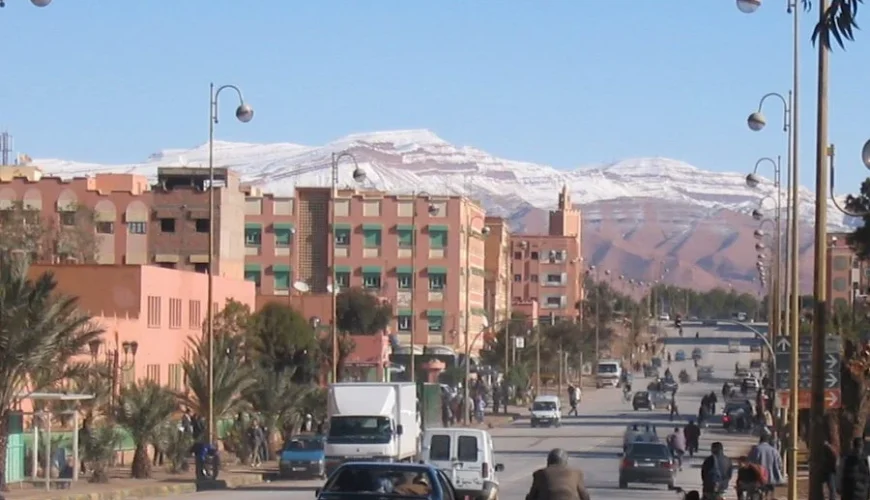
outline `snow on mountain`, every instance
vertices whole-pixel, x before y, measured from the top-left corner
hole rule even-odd
[[[482,201],[489,210],[507,216],[528,206],[552,210],[563,183],[569,185],[574,204],[587,205],[597,202],[625,199],[651,199],[684,204],[708,213],[724,209],[745,213],[757,207],[762,199],[764,208],[772,209],[775,192],[771,181],[767,180],[757,189],[746,188],[745,173],[706,171],[681,161],[664,158],[640,158],[564,170],[545,165],[499,158],[473,147],[452,145],[428,130],[399,130],[348,135],[323,146],[308,146],[290,143],[259,144],[216,141],[215,146],[215,166],[235,169],[245,181],[277,194],[292,194],[294,186],[325,186],[330,184],[332,153],[351,151],[367,174],[366,186],[388,191],[408,193],[414,190],[434,194],[463,194]],[[155,178],[158,166],[207,166],[208,145],[191,149],[167,149],[154,154],[142,163],[123,165],[103,165],[53,159],[36,159],[33,163],[42,167],[46,173],[66,177],[90,175],[101,172],[135,173]],[[814,196],[809,189],[800,188],[800,211],[802,220],[812,221]],[[833,230],[854,226],[854,221],[845,220],[831,203],[829,225]],[[351,160],[343,158],[339,170],[340,185],[353,185]],[[596,213],[584,213],[587,221],[594,222]]]

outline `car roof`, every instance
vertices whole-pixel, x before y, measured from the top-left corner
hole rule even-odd
[[[542,396],[537,396],[534,401],[535,402],[556,402],[560,401],[558,396],[550,395],[540,395]]]
[[[427,463],[409,463],[387,462],[366,462],[361,461],[357,462],[345,462],[339,466],[340,469],[349,468],[356,468],[356,467],[369,469],[398,471],[407,472],[429,472],[433,474],[437,474],[437,468]]]

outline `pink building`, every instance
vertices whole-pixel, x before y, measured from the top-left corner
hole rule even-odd
[[[201,335],[203,323],[206,319],[207,275],[190,271],[178,271],[155,266],[113,265],[33,265],[28,272],[32,278],[48,271],[53,272],[58,283],[58,292],[79,297],[79,307],[93,316],[95,321],[105,330],[102,344],[94,346],[97,357],[115,364],[117,381],[121,385],[144,379],[152,380],[176,390],[183,390],[184,377],[180,362],[186,353],[189,337]],[[218,311],[229,298],[255,308],[255,284],[245,281],[214,277],[214,306]]]

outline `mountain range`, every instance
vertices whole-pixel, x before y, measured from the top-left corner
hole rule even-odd
[[[427,130],[397,130],[349,135],[320,147],[285,143],[259,144],[216,141],[215,165],[236,170],[244,181],[276,194],[292,194],[294,186],[327,186],[330,182],[331,153],[350,151],[367,173],[366,187],[401,193],[460,194],[480,201],[489,213],[507,218],[514,232],[546,233],[548,211],[554,209],[562,186],[567,185],[573,201],[583,212],[583,250],[586,263],[643,282],[660,281],[701,290],[719,286],[755,293],[760,291],[756,278],[753,230],[760,226],[748,214],[759,207],[772,218],[776,192],[770,178],[753,190],[745,186],[745,173],[707,171],[678,160],[652,157],[631,159],[564,170],[545,165],[499,158],[471,146],[455,146]],[[166,149],[151,155],[145,162],[123,165],[106,165],[54,159],[33,160],[48,174],[69,177],[105,172],[137,173],[155,179],[157,167],[207,165],[207,144],[191,149]],[[812,224],[815,196],[809,189],[800,187],[800,230],[801,288],[809,291],[812,275]],[[829,230],[849,231],[857,221],[842,217],[829,201]],[[343,163],[339,171],[340,185],[352,185],[351,168]]]

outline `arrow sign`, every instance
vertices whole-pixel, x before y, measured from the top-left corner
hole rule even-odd
[[[825,398],[826,407],[830,408],[838,406],[839,400],[839,391],[826,391]]]
[[[776,342],[776,351],[786,353],[790,352],[791,346],[791,342],[789,338],[782,336],[778,336]]]
[[[829,389],[837,387],[839,383],[839,379],[835,374],[831,373],[826,373],[825,378],[825,386]]]
[[[839,356],[835,354],[829,354],[826,354],[826,358],[825,362],[827,371],[833,371],[838,368],[839,364]]]

